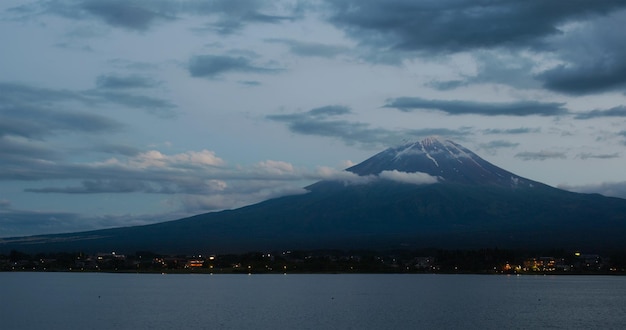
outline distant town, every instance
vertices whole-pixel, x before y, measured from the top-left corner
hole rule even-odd
[[[13,250],[7,255],[0,254],[0,271],[73,272],[123,272],[156,273],[258,274],[269,273],[447,273],[504,274],[605,274],[622,275],[626,274],[626,253],[622,252],[602,255],[577,251],[549,251],[527,252],[493,249],[480,250],[429,250],[407,251],[403,250],[382,252],[366,251],[346,251],[334,250],[259,252],[241,254],[207,255],[202,254],[170,256],[144,251],[129,255],[111,252],[93,254],[75,253],[26,254]]]

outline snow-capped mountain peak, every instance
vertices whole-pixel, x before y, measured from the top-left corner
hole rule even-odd
[[[422,172],[439,178],[443,181],[470,184],[492,184],[516,188],[532,186],[533,181],[517,176],[486,161],[465,147],[452,141],[435,136],[431,136],[420,141],[408,143],[404,145],[388,149],[370,158],[363,162],[347,170],[360,175],[375,175],[385,171],[394,170],[404,172]]]

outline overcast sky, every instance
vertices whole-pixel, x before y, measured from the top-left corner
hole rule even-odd
[[[341,175],[340,171],[389,147],[435,135],[458,142],[492,163],[524,177],[571,190],[626,197],[626,34],[626,0],[553,0],[436,0],[335,1],[157,0],[1,0],[0,5],[0,237],[63,232],[152,223],[217,210],[233,208],[287,194],[300,193],[308,183]]]

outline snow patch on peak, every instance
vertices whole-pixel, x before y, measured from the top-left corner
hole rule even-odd
[[[439,167],[439,165],[435,158],[433,158],[430,154],[426,153],[427,158],[428,158],[433,161],[436,166]]]
[[[472,158],[470,153],[466,150],[460,146],[450,141],[445,141],[448,143],[444,144],[444,146],[449,153],[455,158],[462,158],[460,157],[467,158]]]
[[[421,147],[422,152],[426,155],[426,157],[432,161],[438,168],[439,166],[439,165],[435,158],[434,158],[427,152],[425,148],[425,144],[423,140],[422,142],[419,143]]]
[[[482,165],[478,163],[471,152],[459,145],[451,141],[446,141],[447,143],[443,145],[453,158],[457,160],[462,163],[462,159],[467,159],[473,163],[478,167],[484,169]]]
[[[396,152],[395,157],[394,155],[394,160],[402,157],[406,155],[416,154],[421,153],[415,149],[417,148],[415,148],[418,143],[411,143],[406,145],[405,145],[403,149]]]

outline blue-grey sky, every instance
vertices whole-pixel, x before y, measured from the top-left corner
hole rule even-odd
[[[570,190],[626,197],[626,39],[622,23],[626,20],[625,0],[515,0],[487,1],[465,0],[335,0],[331,1],[175,0],[5,0],[0,2],[0,237],[84,230],[152,223],[215,210],[234,208],[285,194],[301,193],[310,182],[342,175],[341,170],[386,148],[433,135],[454,140],[498,166],[525,177]]]

